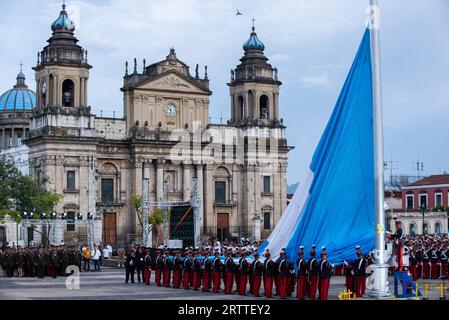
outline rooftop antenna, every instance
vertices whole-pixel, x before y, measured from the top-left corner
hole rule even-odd
[[[418,160],[415,162],[413,162],[413,170],[416,170],[417,172],[417,177],[419,181],[421,179],[421,175],[424,169],[424,163],[421,161],[420,160],[418,155]]]
[[[390,179],[389,186],[392,187],[393,187],[393,170],[397,170],[398,168],[398,161],[394,161],[392,156],[391,154],[390,160],[388,160],[384,161],[384,170],[386,171],[390,171]]]

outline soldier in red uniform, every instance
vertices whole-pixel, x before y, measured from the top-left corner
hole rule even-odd
[[[163,283],[165,287],[170,287],[171,273],[172,267],[172,263],[170,259],[170,254],[168,250],[167,249],[164,253],[164,259],[163,257],[164,264],[163,279]]]
[[[410,259],[409,257],[410,265],[410,271],[412,279],[415,281],[418,279],[418,263],[416,255],[417,251],[417,249],[415,245],[410,252]]]
[[[433,247],[431,251],[431,258],[430,256],[431,264],[431,278],[434,279],[438,279],[440,276],[440,272],[441,264],[438,257],[437,251],[435,247]]]
[[[234,265],[234,274],[233,276],[235,280],[236,285],[236,289],[235,291],[239,292],[240,288],[240,274],[241,276],[240,265],[238,264],[236,265]],[[240,255],[241,258],[242,256],[242,255],[244,251],[243,249],[239,249],[237,252],[238,255]],[[241,259],[240,257],[239,262],[240,260]]]
[[[209,257],[209,250],[207,249],[205,250],[204,251],[204,257],[205,257],[202,263],[202,267],[203,285],[202,291],[205,292],[209,292],[209,290],[211,282],[211,277],[213,268],[212,263]]]
[[[232,258],[232,251],[229,249],[227,252],[227,257],[225,261],[224,271],[225,275],[225,294],[230,294],[232,293],[233,285],[234,262]]]
[[[161,276],[164,269],[164,264],[163,259],[161,255],[161,250],[157,249],[156,252],[157,257],[156,258],[156,269],[155,278],[155,282],[157,286],[161,286]]]
[[[193,290],[196,291],[200,288],[201,284],[201,263],[197,256],[197,250],[194,250],[193,253]]]
[[[357,250],[357,258],[354,262],[353,264],[353,268],[355,284],[355,289],[356,297],[363,297],[364,293],[365,293],[366,275],[367,262],[365,258],[363,257],[362,252],[361,250]]]
[[[353,269],[351,264],[346,261],[345,260],[344,265],[345,283],[347,292],[348,291],[355,292],[354,283],[355,283],[354,278]]]
[[[263,264],[260,262],[258,251],[254,252],[254,262],[253,260],[252,264],[253,284],[253,293],[254,297],[260,297],[259,293],[260,291],[261,281],[263,273]]]
[[[307,272],[307,264],[304,258],[303,257],[304,250],[304,246],[300,246],[298,253],[298,258],[296,262],[297,270],[297,274],[296,278],[297,284],[297,299],[302,300],[304,300],[304,298],[306,294]]]
[[[422,265],[422,278],[425,279],[429,279],[430,277],[430,268],[431,270],[430,263],[429,253],[430,249],[428,250],[427,250],[424,248],[423,247]]]
[[[279,264],[278,262],[279,280],[279,295],[281,299],[285,299],[287,295],[287,281],[289,280],[289,276],[288,263],[285,256],[285,251],[283,248],[280,253]]]
[[[318,286],[319,276],[319,263],[316,257],[315,245],[312,245],[312,249],[310,252],[311,257],[310,258],[307,262],[308,283],[309,293],[309,299],[311,300],[315,300],[317,290]]]
[[[183,286],[186,290],[190,289],[191,278],[193,277],[192,273],[193,267],[192,250],[187,250],[186,256],[183,263]]]
[[[178,248],[175,252],[175,256],[173,260],[173,287],[179,289],[181,285],[182,279],[182,273],[183,263],[181,260],[180,255],[181,253],[179,249]]]
[[[146,254],[144,260],[144,281],[146,285],[150,285],[151,271],[151,266],[152,262],[149,249],[146,249]]]
[[[265,251],[264,272],[264,294],[266,298],[272,298],[273,277],[275,272],[276,267],[275,262],[271,260],[269,251]]]
[[[449,248],[443,248],[442,252],[441,253],[441,276],[447,278],[448,276],[448,262]]]
[[[213,291],[214,293],[218,293],[220,289],[220,283],[222,268],[222,263],[219,257],[219,251],[215,251],[214,254],[214,258],[212,266],[213,268],[212,277],[213,275]]]
[[[321,253],[321,259],[319,263],[319,296],[320,300],[327,300],[328,298],[328,292],[330,283],[330,279],[332,275],[332,273],[333,265],[327,260],[326,253],[327,252],[323,251]]]
[[[238,268],[239,272],[239,281],[237,282],[239,286],[239,295],[244,295],[246,294],[247,282],[248,269],[249,265],[248,261],[246,259],[246,252],[242,250],[241,254],[241,258],[239,260],[239,264]]]

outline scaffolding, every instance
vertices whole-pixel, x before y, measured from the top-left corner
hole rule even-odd
[[[28,235],[27,228],[31,227],[40,226],[50,227],[50,232],[48,240],[51,245],[58,245],[62,244],[58,240],[58,233],[64,234],[63,228],[67,225],[80,225],[87,226],[87,240],[89,247],[93,248],[94,244],[94,219],[80,220],[52,219],[23,219],[21,223],[22,229],[22,238],[25,245],[28,245]]]
[[[193,177],[193,194],[190,200],[178,201],[168,201],[168,189],[165,182],[164,184],[162,201],[149,201],[149,180],[142,183],[142,194],[143,194],[141,203],[143,224],[142,222],[142,240],[144,245],[148,247],[148,235],[151,227],[148,222],[149,218],[149,213],[151,208],[159,208],[163,210],[163,241],[164,245],[168,245],[170,234],[168,216],[168,208],[191,206],[193,210],[194,226],[194,245],[199,246],[201,241],[200,234],[200,220],[198,216],[198,209],[201,203],[201,199],[198,195],[198,181],[197,177]]]

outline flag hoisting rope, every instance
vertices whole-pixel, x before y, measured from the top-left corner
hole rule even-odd
[[[370,296],[380,298],[390,296],[388,285],[388,266],[385,262],[385,222],[384,199],[384,174],[383,145],[383,134],[382,101],[381,73],[380,62],[380,25],[379,8],[377,0],[370,0],[368,27],[370,31],[371,51],[373,106],[373,127],[374,149],[374,171],[375,190],[374,194],[375,204],[375,240],[375,264],[373,265],[374,275],[374,284],[373,288],[369,293]]]

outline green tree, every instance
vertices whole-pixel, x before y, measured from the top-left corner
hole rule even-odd
[[[35,213],[34,219],[39,219],[42,212],[50,216],[53,211],[55,206],[61,199],[61,195],[47,191],[44,185],[45,181],[39,181],[29,176],[23,175],[14,164],[12,157],[1,156],[0,159],[0,220],[8,216],[19,224],[22,220],[22,212]],[[49,234],[50,230],[48,227],[47,231]],[[45,237],[48,239],[48,235]]]

